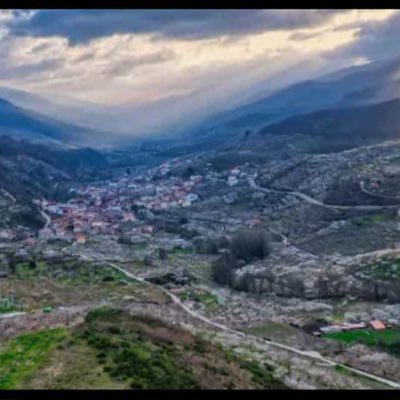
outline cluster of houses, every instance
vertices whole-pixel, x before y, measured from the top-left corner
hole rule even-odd
[[[133,178],[126,175],[116,180],[105,183],[87,186],[71,191],[73,198],[65,203],[58,203],[54,201],[41,201],[41,207],[51,218],[51,222],[48,227],[40,231],[41,239],[68,238],[72,236],[77,244],[85,244],[87,234],[115,234],[120,228],[122,223],[137,223],[131,225],[139,225],[144,223],[136,219],[135,211],[141,208],[152,210],[163,210],[175,207],[188,207],[200,199],[196,193],[192,193],[192,189],[199,183],[203,181],[203,176],[193,175],[186,179],[171,177],[157,181],[151,179],[156,172],[164,174],[169,170],[165,164],[150,172],[145,177]],[[152,226],[144,225],[135,229],[142,234],[151,234],[155,231]],[[35,238],[29,238],[33,243]]]
[[[184,180],[174,177],[156,183],[147,183],[147,185],[131,190],[131,197],[136,198],[134,202],[135,205],[144,207],[150,210],[160,210],[178,207],[189,207],[200,198],[198,195],[190,192],[195,186],[195,185],[203,181],[203,177],[199,175],[193,175],[188,180]]]
[[[341,324],[334,324],[326,326],[320,327],[318,331],[313,332],[314,335],[319,336],[322,334],[330,333],[334,333],[354,330],[361,329],[370,328],[376,331],[384,330],[389,326],[379,320],[372,320],[367,323],[362,322],[356,323],[349,323],[345,322]]]
[[[126,228],[121,224],[129,223],[129,229],[134,233],[149,235],[153,234],[154,228],[138,218],[138,211],[146,209],[151,211],[164,210],[181,207],[189,207],[200,200],[196,186],[213,180],[224,181],[227,186],[231,187],[248,178],[247,164],[221,172],[214,172],[209,163],[200,174],[191,174],[187,177],[179,177],[169,173],[175,167],[187,167],[191,165],[191,160],[174,159],[148,170],[141,176],[132,176],[127,171],[123,176],[104,182],[96,183],[69,190],[70,200],[60,203],[55,201],[35,200],[41,208],[50,218],[50,222],[39,233],[39,238],[43,240],[63,239],[80,244],[85,244],[88,236],[99,234],[113,235]],[[10,240],[14,237],[13,232],[5,230],[0,230],[0,240]],[[37,237],[30,235],[25,240],[27,246],[35,246],[37,242]],[[254,226],[260,223],[259,219],[247,221],[249,226]],[[226,202],[231,203],[230,198]]]

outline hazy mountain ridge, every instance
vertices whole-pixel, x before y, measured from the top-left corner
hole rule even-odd
[[[275,135],[296,133],[314,136],[322,136],[333,141],[337,140],[360,145],[366,144],[377,143],[390,139],[398,139],[400,131],[400,99],[396,99],[390,101],[372,105],[333,109],[313,112],[308,114],[294,116],[276,124],[270,125],[260,131],[261,135],[271,134]]]

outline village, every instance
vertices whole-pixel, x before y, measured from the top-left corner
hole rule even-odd
[[[64,203],[59,203],[53,200],[37,200],[36,204],[40,207],[47,222],[45,227],[39,231],[38,237],[31,236],[26,239],[27,246],[34,246],[38,241],[58,240],[73,241],[77,245],[85,245],[88,236],[100,234],[113,235],[119,232],[128,230],[132,234],[152,235],[155,231],[155,227],[147,223],[145,218],[137,218],[147,212],[157,212],[179,208],[188,208],[203,199],[194,191],[199,185],[214,181],[223,182],[227,188],[235,186],[240,182],[246,182],[250,173],[247,165],[221,173],[214,172],[208,164],[204,170],[204,175],[190,174],[184,178],[171,174],[172,169],[182,165],[190,171],[191,164],[190,160],[183,161],[178,159],[173,159],[147,171],[143,176],[132,176],[126,172],[119,178],[104,182],[85,185],[70,189],[70,199]],[[223,200],[228,204],[232,202],[228,194]]]

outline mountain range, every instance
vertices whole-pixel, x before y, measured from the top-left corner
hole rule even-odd
[[[299,133],[311,135],[328,135],[334,127],[336,136],[352,135],[359,137],[368,137],[370,141],[374,135],[383,138],[395,137],[398,130],[397,114],[398,102],[393,100],[400,97],[400,59],[394,59],[347,68],[316,79],[297,83],[234,109],[213,115],[181,132],[176,128],[167,138],[179,147],[184,137],[184,146],[196,146],[201,144],[204,148],[215,146],[219,143],[228,143],[246,130],[258,131],[264,135],[271,133]],[[118,147],[123,148],[139,141],[138,136],[119,135],[118,115],[126,115],[117,107],[109,109],[78,102],[74,105],[72,99],[57,99],[53,102],[45,98],[29,93],[8,88],[0,88],[0,133],[33,141],[62,146]],[[116,130],[108,133],[100,128],[102,119],[108,119],[108,126],[114,122]],[[150,140],[162,139],[163,135],[153,135]],[[89,128],[97,125],[99,129]],[[142,135],[140,140],[146,137]]]

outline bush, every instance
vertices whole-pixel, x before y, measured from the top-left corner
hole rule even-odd
[[[222,284],[231,285],[233,281],[233,273],[236,266],[236,260],[230,251],[225,251],[217,260],[213,262],[212,267],[212,272],[214,280],[218,283]]]

